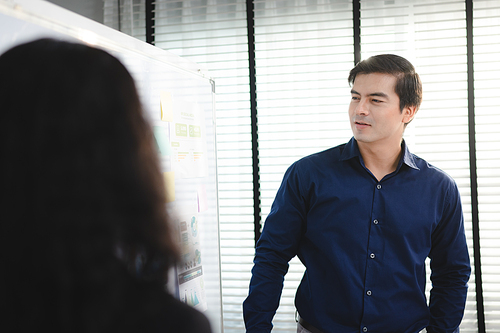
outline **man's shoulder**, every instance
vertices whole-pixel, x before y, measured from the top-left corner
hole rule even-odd
[[[422,177],[423,181],[434,182],[440,183],[443,186],[449,186],[456,187],[456,183],[453,177],[439,167],[429,162],[421,157],[411,153],[412,158],[419,170],[418,174]]]

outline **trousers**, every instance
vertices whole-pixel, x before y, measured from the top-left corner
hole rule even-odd
[[[297,333],[312,333],[312,332],[303,327],[300,323],[297,323]],[[423,329],[423,330],[418,333],[426,333],[426,329]]]

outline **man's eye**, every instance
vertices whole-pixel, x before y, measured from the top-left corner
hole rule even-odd
[[[359,100],[359,97],[353,96],[352,95],[352,100]]]
[[[371,100],[375,103],[381,103],[382,101],[377,99],[373,99]]]

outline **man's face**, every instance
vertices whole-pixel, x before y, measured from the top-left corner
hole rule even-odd
[[[415,108],[405,108],[402,113],[400,110],[399,98],[395,91],[396,77],[392,75],[379,73],[372,73],[370,74],[358,74],[355,79],[351,92],[351,102],[349,108],[349,113],[351,128],[355,139],[359,142],[375,145],[400,144],[404,128],[404,124],[410,121],[414,114]]]

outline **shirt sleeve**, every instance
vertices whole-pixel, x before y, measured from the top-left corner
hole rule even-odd
[[[427,333],[448,332],[458,332],[458,328],[463,316],[468,287],[467,283],[471,272],[469,254],[464,229],[462,206],[458,189],[454,182],[448,191],[440,222],[432,234],[432,248],[429,256],[431,260],[431,275],[432,287],[429,307],[431,315],[430,323],[427,329]]]
[[[272,320],[278,307],[283,287],[284,276],[288,270],[288,263],[297,253],[297,249],[305,222],[306,210],[306,205],[300,189],[299,171],[295,163],[287,171],[282,182],[265,223],[261,236],[257,244],[249,290],[249,294],[243,305],[243,313],[247,332],[270,332],[272,328]]]

